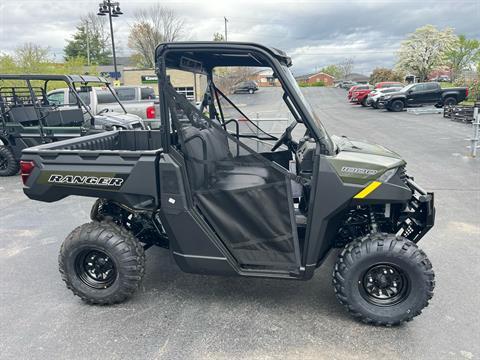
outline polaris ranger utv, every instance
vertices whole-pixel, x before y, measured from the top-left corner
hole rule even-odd
[[[0,176],[10,176],[18,173],[21,150],[32,146],[80,136],[88,133],[116,129],[144,129],[143,121],[137,116],[127,113],[105,78],[91,76],[65,75],[0,75]],[[109,111],[105,109],[98,115],[93,114],[87,102],[92,86],[101,86],[108,90],[121,108],[123,113]],[[66,87],[70,89],[68,101],[59,101],[55,93],[47,94],[49,86]]]
[[[160,44],[156,50],[156,63],[159,82],[161,125],[160,131],[114,131],[24,149],[21,163],[25,194],[32,199],[51,202],[73,194],[98,198],[91,211],[92,221],[75,229],[62,244],[59,257],[60,272],[68,288],[87,302],[95,304],[121,303],[135,292],[145,272],[145,250],[154,245],[165,247],[182,270],[193,273],[303,280],[310,280],[332,249],[341,249],[333,270],[333,286],[338,299],[352,315],[367,323],[382,325],[394,325],[410,320],[421,312],[433,295],[434,275],[430,261],[416,243],[433,227],[435,214],[433,194],[425,191],[406,174],[404,159],[383,147],[328,135],[312,108],[308,105],[289,69],[292,60],[282,51],[251,43],[181,42]],[[234,95],[226,95],[216,85],[218,67],[224,76],[239,67],[269,67],[282,85],[272,90],[290,113],[292,121],[279,137],[265,131],[248,114],[248,105],[235,105]],[[171,85],[166,72],[167,67],[204,75],[206,88],[203,102],[198,109]],[[304,128],[299,139],[294,140],[300,126]],[[266,106],[274,106],[269,97]]]

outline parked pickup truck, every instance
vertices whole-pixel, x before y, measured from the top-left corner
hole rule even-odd
[[[439,83],[435,82],[429,82],[425,83],[419,83],[407,85],[401,91],[388,94],[379,99],[379,105],[384,106],[387,110],[397,112],[402,111],[405,107],[427,105],[434,105],[438,107],[441,107],[445,105],[454,105],[465,100],[468,96],[468,88],[464,87],[459,87],[442,89]]]
[[[136,115],[145,120],[155,119],[155,103],[156,97],[153,88],[144,86],[122,86],[113,88],[127,113]],[[91,109],[93,113],[98,114],[107,110],[116,112],[122,110],[120,106],[108,89],[93,87],[81,89],[77,91],[82,99]],[[50,103],[58,105],[62,105],[72,103],[73,95],[68,88],[54,90],[48,93],[47,98]]]

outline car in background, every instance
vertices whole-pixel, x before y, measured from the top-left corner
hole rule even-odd
[[[380,82],[375,85],[375,89],[381,89],[393,87],[400,87],[400,88],[404,86],[404,84],[400,82],[388,81],[383,81],[385,82]]]
[[[246,81],[243,81],[233,86],[233,93],[235,94],[242,93],[246,93],[253,94],[258,90],[258,86],[255,81],[249,80]]]
[[[465,100],[468,96],[468,88],[464,87],[458,87],[442,89],[438,82],[428,82],[424,83],[416,83],[405,86],[401,91],[382,96],[379,100],[379,104],[383,104],[387,110],[396,112],[403,111],[404,108],[412,106],[433,105],[440,107],[447,105],[454,105]]]
[[[387,87],[385,88],[380,88],[372,90],[368,95],[366,101],[366,105],[372,107],[376,109],[380,108],[379,101],[379,100],[382,96],[386,94],[400,91],[403,87]]]
[[[451,82],[451,80],[450,76],[446,75],[440,75],[435,78],[431,79],[431,81],[436,82]]]
[[[340,83],[340,87],[346,90],[348,90],[353,86],[357,85],[359,84],[353,81],[350,81],[346,80],[348,81],[343,81]]]
[[[105,87],[83,87],[77,91],[80,97],[91,110],[95,114],[110,112],[122,111],[122,104],[126,112],[138,116],[144,120],[152,120],[156,118],[155,106],[156,96],[153,88],[144,86],[122,86],[113,88],[112,89],[122,103],[120,105],[113,94]],[[48,101],[57,105],[63,105],[72,103],[73,95],[70,88],[63,88],[50,91],[47,95]]]
[[[362,106],[366,106],[365,102],[367,96],[373,88],[374,87],[368,84],[367,84],[365,85],[357,85],[353,90],[351,95],[350,102],[358,104],[361,104]]]

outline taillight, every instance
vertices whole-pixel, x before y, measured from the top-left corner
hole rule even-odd
[[[147,119],[154,119],[155,117],[155,106],[151,106],[147,107],[146,111],[146,115]]]
[[[469,89],[467,86],[466,91],[466,98],[468,98],[469,94]]]
[[[21,177],[24,185],[25,185],[31,173],[35,167],[35,163],[32,161],[20,161]]]

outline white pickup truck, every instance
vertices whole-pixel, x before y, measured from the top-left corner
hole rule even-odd
[[[113,88],[126,111],[130,114],[134,114],[145,120],[155,121],[156,116],[155,106],[156,96],[152,87],[140,86],[121,86]],[[103,113],[107,111],[123,112],[122,108],[108,89],[97,87],[77,89],[79,96],[91,110],[95,114]],[[47,99],[50,104],[61,105],[69,104],[75,102],[73,94],[70,94],[69,88],[64,88],[51,91],[47,94]]]

